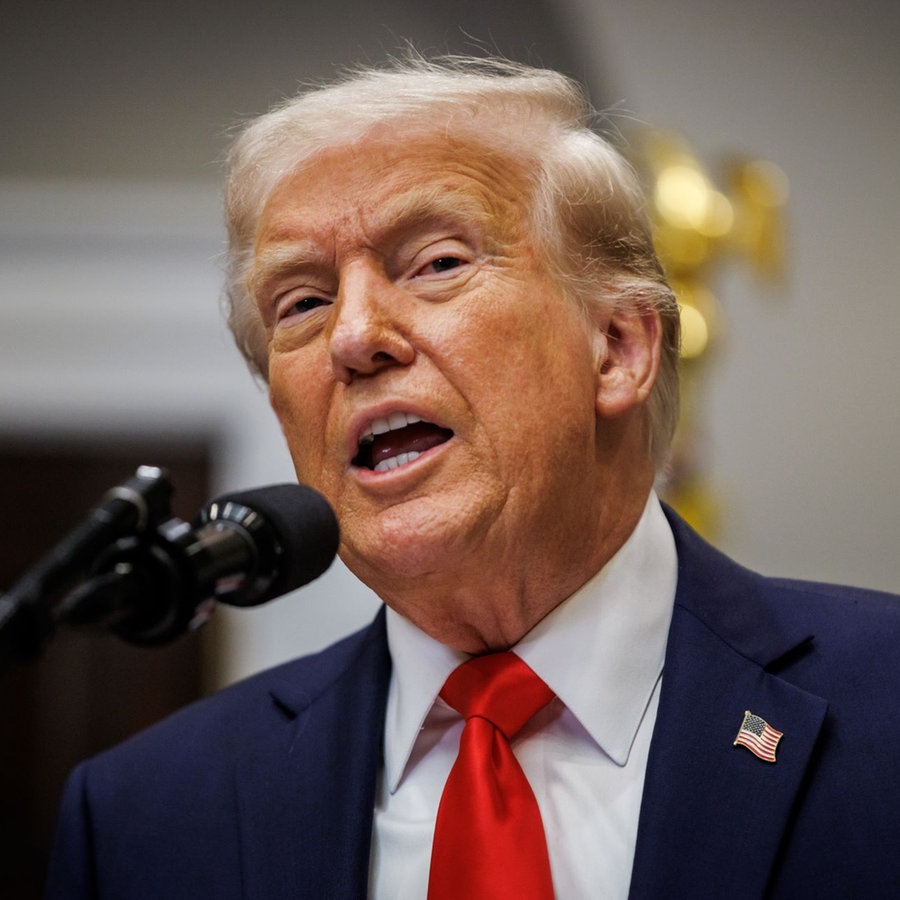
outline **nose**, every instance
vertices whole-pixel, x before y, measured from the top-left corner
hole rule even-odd
[[[328,338],[333,371],[337,380],[348,385],[359,376],[370,376],[388,367],[409,365],[415,357],[415,350],[402,329],[398,318],[403,301],[402,292],[374,265],[365,260],[347,268],[342,275],[336,300],[336,308]]]

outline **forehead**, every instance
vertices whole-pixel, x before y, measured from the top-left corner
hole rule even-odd
[[[510,154],[503,153],[480,142],[437,135],[405,135],[401,133],[375,133],[347,145],[333,147],[316,154],[274,188],[264,207],[257,231],[257,248],[262,243],[296,240],[300,231],[308,240],[323,231],[348,235],[362,229],[368,233],[412,227],[428,222],[462,221],[493,231],[498,239],[515,237],[524,225],[530,179],[525,164]]]

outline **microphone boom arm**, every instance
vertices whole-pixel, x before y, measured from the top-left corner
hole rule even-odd
[[[91,510],[85,520],[63,538],[5,594],[0,597],[0,673],[16,663],[36,658],[55,630],[54,597],[76,578],[82,577],[98,556],[113,542],[125,536],[140,534],[151,529],[170,515],[172,488],[166,472],[158,467],[141,466],[131,478],[107,492],[96,507]]]

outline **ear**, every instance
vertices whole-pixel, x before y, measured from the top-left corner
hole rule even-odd
[[[660,362],[662,329],[659,314],[654,310],[620,310],[606,314],[604,323],[596,323],[598,329],[595,342],[596,412],[602,418],[616,418],[644,404],[650,395],[656,380]]]

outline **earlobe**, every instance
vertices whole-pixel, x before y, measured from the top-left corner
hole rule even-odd
[[[660,357],[661,329],[659,314],[655,311],[623,311],[612,312],[598,341],[598,351],[596,355],[596,409],[599,416],[608,419],[620,416],[644,404],[650,395],[658,373]]]

